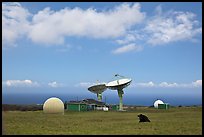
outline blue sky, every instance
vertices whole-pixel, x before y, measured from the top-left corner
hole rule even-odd
[[[2,75],[3,97],[12,94],[22,94],[20,93],[41,95],[45,93],[54,96],[63,93],[76,97],[75,96],[97,98],[86,89],[98,80],[101,82],[107,82],[111,81],[116,73],[132,79],[131,85],[127,88],[125,96],[128,98],[152,96],[154,98],[167,98],[168,103],[176,96],[189,98],[197,103],[202,103],[202,2],[143,2],[139,3],[103,2],[43,2],[22,2],[20,3],[2,3]],[[117,94],[112,91],[108,90],[104,92],[104,96],[110,96],[117,99]]]

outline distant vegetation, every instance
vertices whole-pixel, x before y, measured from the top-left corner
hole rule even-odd
[[[14,135],[202,135],[202,106],[183,107],[172,107],[167,110],[157,109],[150,107],[137,107],[131,106],[128,111],[123,112],[111,111],[106,112],[102,111],[87,111],[83,112],[65,111],[64,115],[50,114],[44,114],[42,110],[34,111],[2,111],[2,123],[3,129],[2,127],[3,134]],[[147,116],[152,121],[147,123],[139,123],[138,114],[143,114]]]
[[[43,105],[35,105],[37,104],[29,105],[22,105],[8,104],[2,104],[2,110],[5,111],[18,111],[16,110],[21,111],[32,111],[43,110]]]
[[[32,111],[43,110],[43,104],[38,104],[40,105],[34,104],[27,105],[7,104],[2,104],[2,110],[5,111]],[[154,108],[154,106],[153,105],[149,106],[144,106],[128,105],[124,105],[124,108],[129,111],[134,110],[132,111],[137,110],[138,107],[145,107]],[[184,106],[180,105],[178,106],[170,106],[171,108],[176,107],[198,107],[203,105]],[[64,104],[65,110],[67,105],[67,103],[66,101]]]

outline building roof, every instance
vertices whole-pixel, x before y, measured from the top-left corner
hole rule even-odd
[[[81,103],[81,101],[72,101],[72,100],[67,103]]]
[[[84,99],[80,101],[69,101],[68,104],[88,104],[101,105],[105,105],[105,103],[103,102],[92,99]]]
[[[101,105],[105,105],[105,103],[103,102],[92,99],[83,99],[82,101],[83,103],[92,104]]]

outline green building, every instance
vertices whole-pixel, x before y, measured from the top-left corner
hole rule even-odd
[[[110,110],[119,110],[119,105],[110,105],[109,108],[110,106]]]
[[[83,99],[85,100],[77,101],[71,101],[67,103],[67,101],[65,105],[66,110],[77,111],[82,111],[97,110],[104,110],[102,109],[105,105],[106,106],[104,102],[99,101],[92,99]]]
[[[87,104],[83,103],[68,103],[66,108],[67,110],[76,111],[87,111]]]
[[[169,109],[169,107],[170,107],[168,103],[163,103],[165,104],[158,104],[158,109]]]

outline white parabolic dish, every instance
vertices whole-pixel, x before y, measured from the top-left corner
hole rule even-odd
[[[111,89],[116,90],[119,88],[124,88],[128,86],[130,85],[128,84],[130,84],[132,80],[130,79],[125,78],[123,79],[115,80],[110,82],[106,84],[107,87]]]

